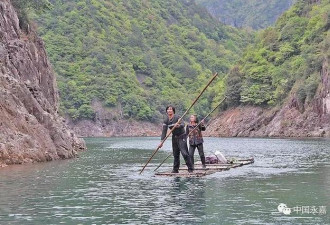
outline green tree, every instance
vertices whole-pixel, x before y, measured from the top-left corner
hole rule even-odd
[[[228,77],[226,81],[226,90],[225,94],[226,98],[226,102],[228,106],[236,106],[240,104],[241,95],[242,85],[242,78],[243,80],[242,74],[238,66],[235,66],[235,67],[231,69],[228,75]]]

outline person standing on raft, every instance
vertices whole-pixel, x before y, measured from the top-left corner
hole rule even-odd
[[[194,154],[196,147],[197,147],[204,170],[206,168],[205,157],[203,149],[203,142],[202,131],[206,130],[203,120],[197,128],[196,127],[199,123],[198,119],[196,115],[191,115],[189,124],[186,127],[186,134],[189,135],[189,155],[191,158],[192,165],[194,165]]]
[[[178,173],[180,165],[180,151],[182,155],[188,168],[189,173],[193,172],[193,166],[191,162],[191,157],[189,157],[189,154],[187,144],[187,136],[184,128],[185,124],[182,120],[179,124],[178,123],[172,133],[172,145],[174,160],[172,173]],[[172,129],[178,121],[180,119],[179,116],[175,115],[175,108],[171,105],[166,107],[167,118],[164,120],[163,125],[161,139],[162,141],[166,136],[168,128]],[[161,148],[162,146],[162,142],[161,142],[158,147]]]

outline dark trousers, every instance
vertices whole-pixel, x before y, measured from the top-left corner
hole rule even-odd
[[[194,145],[189,145],[189,155],[191,158],[192,165],[194,165],[194,154],[196,147],[197,147],[201,160],[202,164],[205,165],[205,157],[203,149],[203,144],[201,143],[202,144]]]
[[[180,166],[180,151],[182,155],[188,168],[188,170],[193,170],[193,165],[192,167],[191,159],[189,156],[189,154],[187,144],[187,139],[186,135],[182,135],[178,137],[173,136],[172,139],[172,144],[173,154],[174,158],[173,171],[178,171]]]

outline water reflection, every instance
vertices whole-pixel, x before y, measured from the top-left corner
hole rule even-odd
[[[170,183],[170,188],[167,195],[165,199],[166,204],[170,206],[168,210],[174,213],[170,222],[179,222],[183,220],[186,222],[201,222],[206,215],[206,204],[205,185],[205,181],[197,179],[189,178],[174,178]],[[180,217],[174,216],[180,214]],[[167,212],[165,214],[169,215]],[[172,209],[175,208],[175,211]]]

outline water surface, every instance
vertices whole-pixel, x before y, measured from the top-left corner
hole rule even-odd
[[[205,138],[205,146],[206,155],[212,154],[215,150],[220,150],[224,155],[238,158],[255,157],[255,164],[213,174],[202,178],[173,178],[155,177],[153,170],[170,152],[171,144],[168,140],[142,175],[137,174],[159,142],[159,138],[86,138],[88,151],[84,152],[76,159],[28,165],[12,166],[0,170],[0,224],[330,224],[329,214],[330,190],[330,140],[324,139],[311,140],[231,138]],[[284,203],[293,210],[289,216],[277,211],[277,207],[280,203]],[[160,170],[171,170],[172,160],[170,159]],[[303,206],[305,211],[299,211]]]

